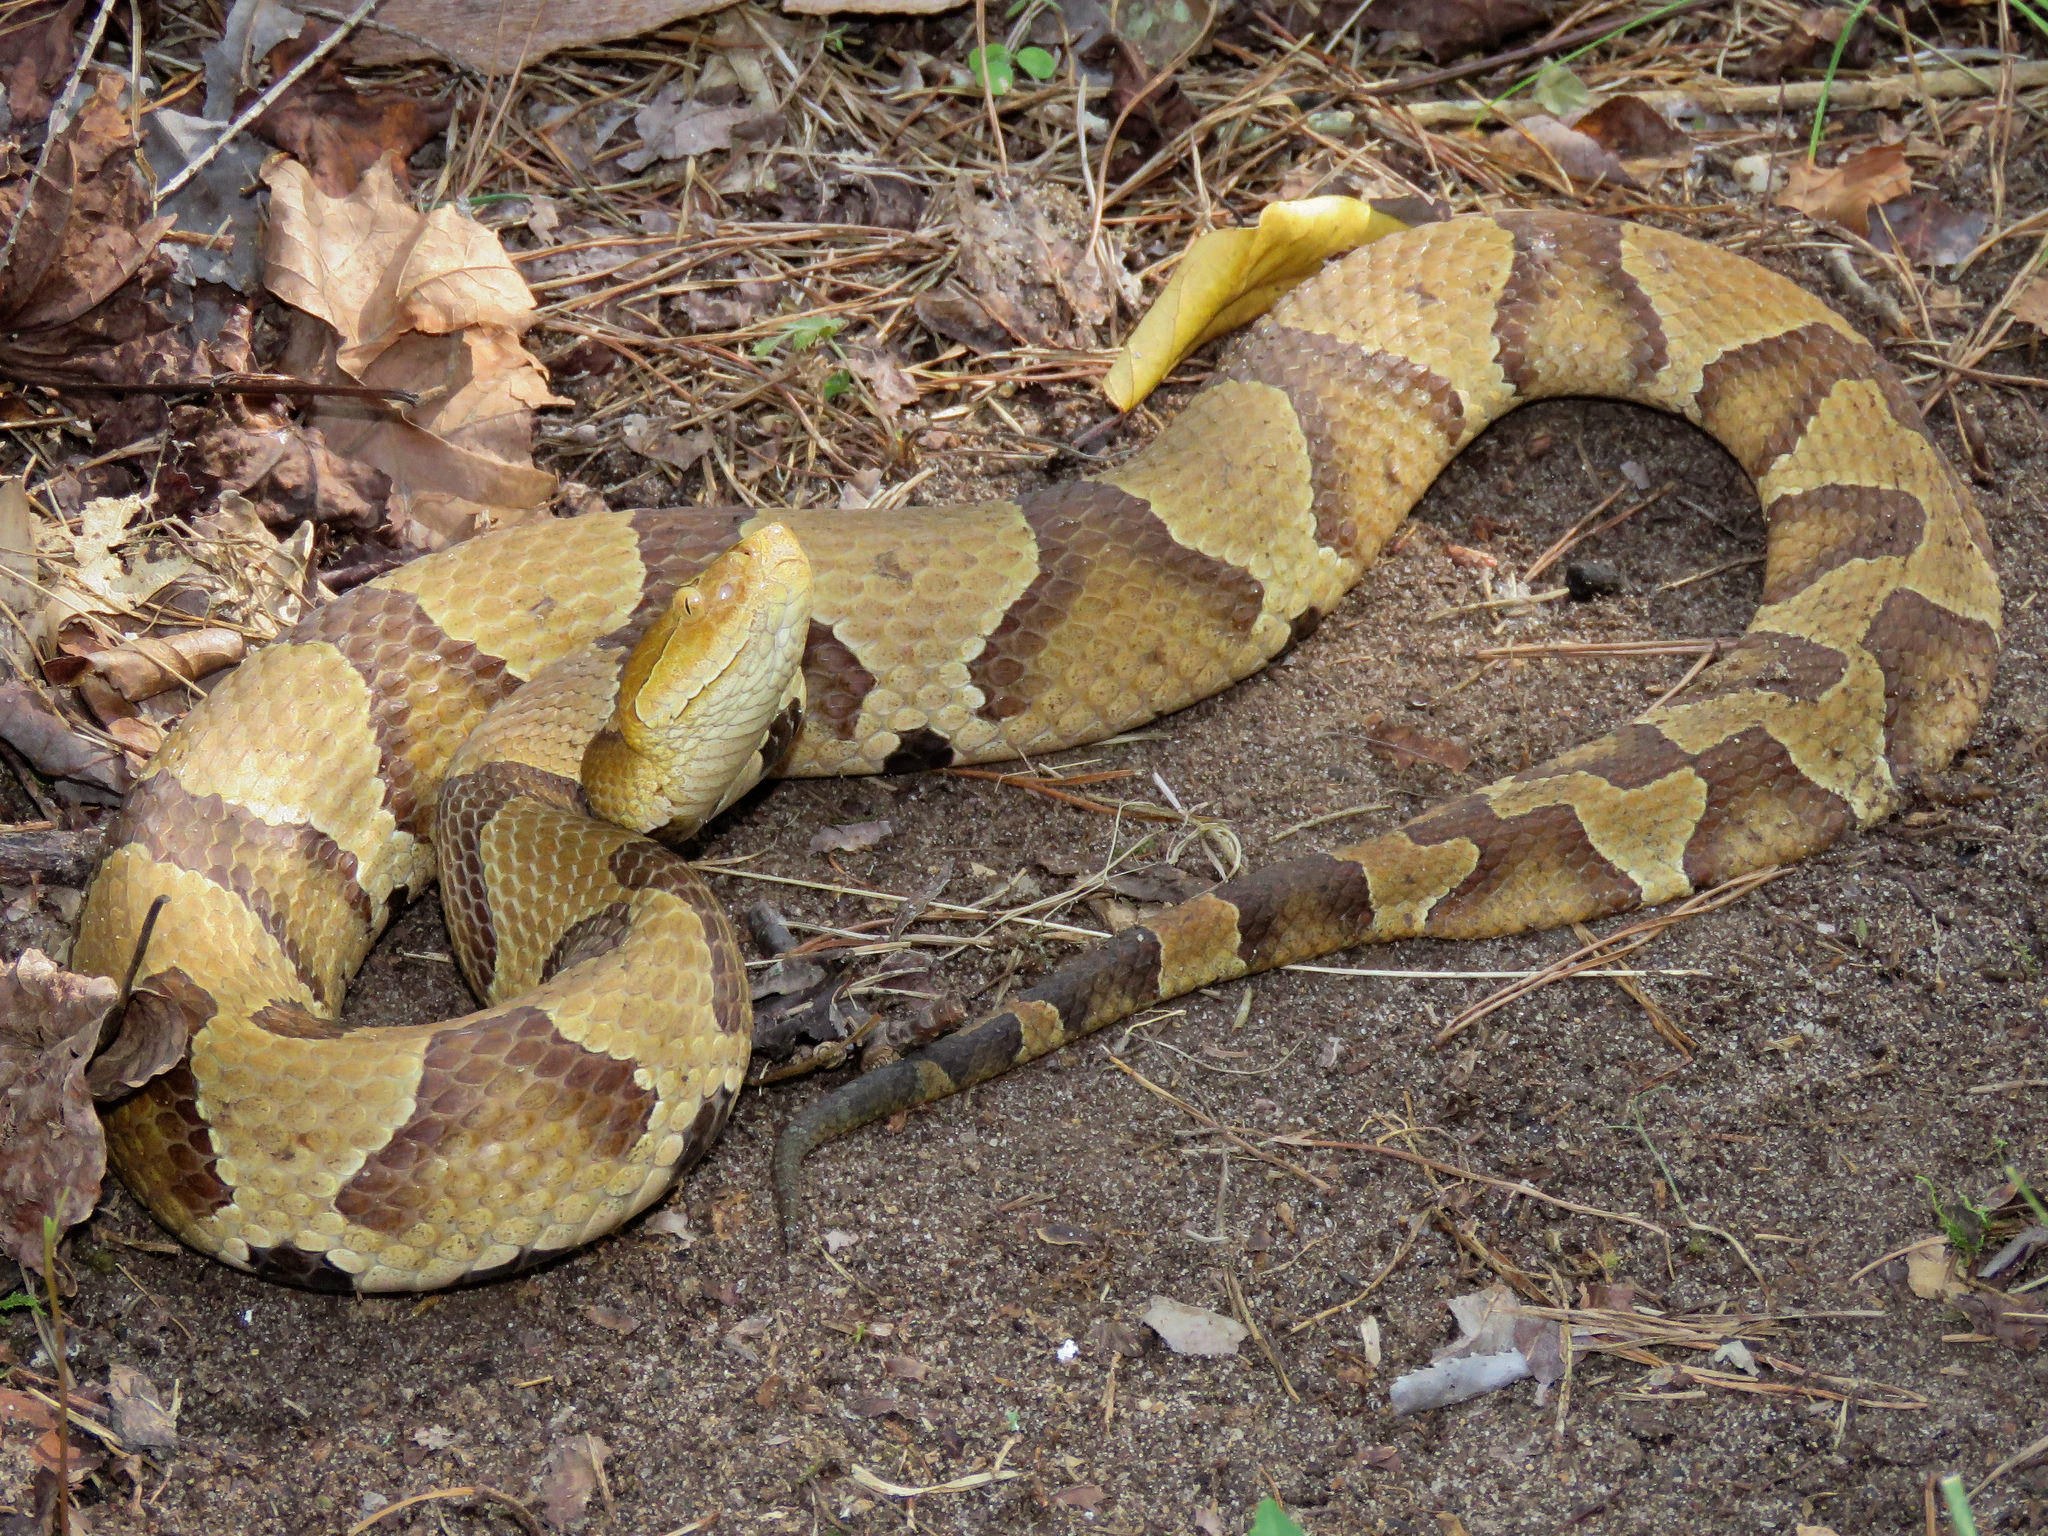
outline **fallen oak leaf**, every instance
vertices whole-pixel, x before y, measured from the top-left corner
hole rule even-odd
[[[1868,235],[1870,208],[1906,195],[1911,190],[1911,175],[1902,145],[1879,145],[1853,155],[1831,168],[1822,168],[1809,160],[1792,165],[1786,187],[1778,194],[1777,203],[1820,221],[1835,224],[1861,237]]]

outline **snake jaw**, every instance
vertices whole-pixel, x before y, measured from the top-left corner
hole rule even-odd
[[[792,533],[773,523],[748,535],[686,583],[632,651],[621,674],[616,712],[585,753],[581,778],[597,814],[622,825],[674,839],[688,835],[760,778],[762,746],[785,713],[810,621],[810,565]]]

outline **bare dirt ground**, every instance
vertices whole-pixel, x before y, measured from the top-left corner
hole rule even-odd
[[[723,1141],[652,1220],[518,1280],[421,1299],[349,1300],[270,1287],[176,1249],[121,1191],[74,1237],[73,1370],[85,1382],[124,1362],[182,1393],[182,1448],[155,1472],[86,1490],[93,1530],[341,1533],[411,1495],[482,1485],[530,1500],[570,1436],[601,1437],[606,1484],[577,1529],[642,1533],[843,1530],[1241,1532],[1268,1495],[1314,1533],[1934,1531],[1929,1477],[1980,1478],[2044,1432],[2048,1353],[1994,1342],[1879,1260],[1935,1231],[1925,1187],[1979,1194],[2009,1166],[2048,1172],[2048,413],[2048,394],[1965,382],[1958,391],[1990,454],[1980,495],[1998,546],[2009,617],[2000,683],[1970,751],[1936,797],[1640,950],[1641,991],[1698,1044],[1689,1061],[1613,979],[1576,978],[1494,1013],[1442,1050],[1436,1028],[1497,983],[1286,972],[1224,987],[814,1157],[790,1255],[779,1248],[765,1166],[777,1125],[844,1073],[750,1091]],[[1133,740],[1040,766],[1136,769],[1122,792],[1171,795],[1228,824],[1249,863],[1340,844],[1622,721],[1680,678],[1693,656],[1478,661],[1490,644],[1736,634],[1757,600],[1761,519],[1733,461],[1685,424],[1604,402],[1555,402],[1521,411],[1472,445],[1418,508],[1416,529],[1304,646],[1263,674]],[[774,785],[721,823],[702,854],[806,882],[973,901],[1021,873],[1049,890],[1113,860],[1149,829],[998,784],[945,776]],[[1564,1302],[1608,1281],[1669,1312],[1768,1315],[1756,1377],[1692,1350],[1578,1357],[1562,1394],[1525,1383],[1411,1420],[1393,1416],[1386,1386],[1452,1336],[1446,1300],[1508,1277]],[[1592,602],[1438,615],[1482,595],[1452,544],[1518,568],[1629,479],[1677,488],[1586,551],[1618,566],[1624,590]],[[981,1011],[1072,949],[1011,926],[985,947],[854,959],[851,974]],[[409,1021],[468,1009],[431,898],[394,924],[355,992],[352,1018]],[[1463,945],[1404,944],[1331,962],[1399,971],[1523,971],[1569,952],[1572,935]],[[1173,1355],[1136,1324],[1155,1295],[1248,1316],[1265,1340],[1213,1361]],[[790,920],[842,928],[894,912],[890,901],[724,875],[716,883],[735,910],[767,898]],[[487,1496],[448,1496],[396,1511],[371,1529],[417,1536],[540,1528]],[[1539,1189],[1564,1207],[1351,1149],[1228,1143],[1146,1083],[1243,1134],[1387,1146]],[[2048,1526],[2048,1466],[2006,1473],[1977,1499],[1983,1531]],[[1359,740],[1402,724],[1471,749],[1470,770],[1392,765]],[[1761,256],[1848,307],[1817,255],[1787,237]],[[5,955],[62,938],[57,907],[28,905],[5,928]],[[2025,256],[2014,240],[1964,277],[1970,302],[1995,299]],[[820,828],[882,819],[895,830],[868,851],[809,852]],[[1011,408],[1065,436],[1075,395],[1025,388]],[[2038,169],[2009,166],[2005,197],[2022,211],[2048,200]],[[971,480],[950,461],[919,498],[1032,482]],[[2027,350],[1986,366],[2048,381],[2048,358]],[[35,1356],[35,1330],[17,1313],[3,1327],[16,1361]],[[906,1502],[855,1476],[904,1485],[971,1484]],[[1128,1359],[1106,1347],[1105,1322],[1151,1345]],[[863,1000],[903,1019],[920,998],[876,991]],[[1121,454],[1146,435],[1136,423],[1094,447]],[[8,1477],[26,1481],[27,1450],[7,1440]],[[1378,808],[1285,836],[1299,822],[1357,807]],[[1935,430],[1961,453],[1947,406]]]

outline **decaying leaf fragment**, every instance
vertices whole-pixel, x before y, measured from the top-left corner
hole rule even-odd
[[[332,327],[334,341],[315,373],[418,394],[420,402],[402,412],[371,400],[324,401],[316,422],[333,451],[373,465],[391,480],[394,523],[412,548],[436,548],[483,529],[542,516],[556,478],[531,464],[531,411],[564,402],[549,391],[545,372],[518,339],[534,320],[534,299],[495,234],[450,205],[421,215],[399,195],[389,159],[372,168],[349,197],[327,197],[304,167],[281,159],[265,174],[274,198],[266,251],[266,283],[281,298]]]
[[[1233,1356],[1249,1333],[1245,1325],[1235,1319],[1208,1309],[1184,1304],[1156,1294],[1141,1321],[1155,1332],[1177,1354],[1205,1357]]]
[[[1507,1287],[1496,1285],[1453,1298],[1447,1303],[1460,1330],[1459,1339],[1435,1353],[1431,1366],[1396,1378],[1389,1390],[1389,1400],[1396,1414],[1406,1415],[1460,1403],[1532,1376],[1545,1388],[1563,1376],[1561,1329],[1557,1323],[1522,1315]]]
[[[1129,410],[1145,398],[1183,358],[1209,341],[1264,314],[1284,293],[1315,273],[1328,258],[1408,227],[1360,198],[1329,196],[1268,204],[1254,227],[1212,231],[1197,238],[1160,296],[1134,330],[1103,381],[1103,392],[1119,409]]]
[[[126,1093],[182,1058],[190,1032],[211,1018],[213,1001],[174,968],[131,997],[111,1046],[101,1050],[102,1035],[121,990],[114,981],[64,971],[39,950],[29,949],[14,963],[0,967],[0,1148],[0,1248],[31,1270],[42,1267],[45,1218],[54,1219],[61,1232],[90,1216],[99,1196],[105,1169],[105,1142],[93,1101]]]

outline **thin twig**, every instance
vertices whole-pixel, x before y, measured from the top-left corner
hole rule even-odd
[[[287,91],[344,42],[360,23],[367,19],[381,0],[362,0],[361,4],[323,40],[276,81],[230,123],[220,136],[158,190],[153,204],[159,208],[188,184],[236,138],[267,111]]]

